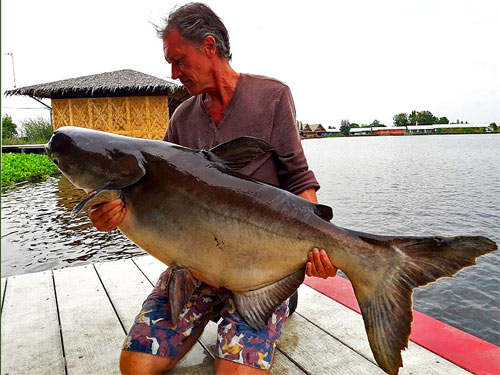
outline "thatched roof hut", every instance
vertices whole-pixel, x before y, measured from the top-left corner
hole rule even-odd
[[[5,95],[25,95],[37,98],[50,98],[52,102],[52,118],[54,130],[63,125],[73,125],[107,131],[120,134],[156,139],[161,139],[168,125],[169,116],[181,102],[189,97],[187,90],[182,86],[156,77],[132,70],[115,71],[23,87],[7,91]]]

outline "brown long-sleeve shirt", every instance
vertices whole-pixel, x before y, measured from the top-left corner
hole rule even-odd
[[[204,94],[196,95],[180,105],[171,117],[169,125],[164,140],[194,149],[209,149],[216,145],[244,135],[258,137],[266,141],[274,147],[278,157],[268,152],[238,172],[297,194],[309,188],[319,189],[319,185],[313,173],[308,167],[296,126],[295,108],[289,87],[278,81],[267,77],[245,74],[240,74],[235,91],[225,110],[221,122],[216,126],[213,122],[204,104]]]

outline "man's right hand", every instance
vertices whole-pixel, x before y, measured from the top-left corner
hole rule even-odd
[[[99,231],[104,232],[108,232],[112,230],[122,223],[124,219],[126,214],[126,210],[124,202],[120,198],[112,201],[94,206],[88,210],[88,215],[92,223]]]

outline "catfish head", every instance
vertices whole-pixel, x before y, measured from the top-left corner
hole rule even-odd
[[[132,143],[131,138],[89,129],[69,126],[59,128],[53,135],[45,147],[47,155],[72,184],[88,193],[88,198],[77,206],[73,213],[78,213],[91,199],[95,199],[100,192],[107,191],[117,191],[137,183],[146,173],[143,156],[137,146]]]

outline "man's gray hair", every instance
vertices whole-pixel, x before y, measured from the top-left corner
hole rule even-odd
[[[212,36],[215,40],[216,49],[219,56],[230,61],[232,56],[230,52],[229,36],[226,28],[221,20],[207,5],[200,3],[189,3],[171,11],[168,17],[164,19],[166,26],[157,29],[159,35],[163,40],[172,30],[177,29],[182,37],[199,48],[207,36]]]

